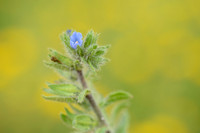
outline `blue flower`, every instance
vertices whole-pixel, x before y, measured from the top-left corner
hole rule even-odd
[[[70,36],[72,30],[68,29],[66,32],[66,34]]]
[[[81,46],[83,41],[82,40],[82,34],[79,32],[73,32],[73,33],[70,37],[70,44],[73,49],[76,49],[78,44],[80,46]]]

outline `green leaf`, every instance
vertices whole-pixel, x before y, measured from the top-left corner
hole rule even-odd
[[[104,63],[104,58],[100,57],[96,57],[93,61],[97,64],[99,65]]]
[[[69,35],[66,34],[66,32],[63,32],[63,33],[60,37],[63,43],[67,49],[67,50],[71,55],[75,55],[75,51],[70,45],[70,39]]]
[[[119,92],[115,92],[108,95],[100,105],[104,107],[109,105],[115,102],[117,102],[123,100],[127,100],[133,97],[130,93],[122,91],[117,91]]]
[[[85,39],[84,47],[86,48],[90,46],[92,42],[94,32],[92,30],[88,32]]]
[[[74,118],[72,123],[74,128],[78,129],[79,130],[83,130],[81,131],[85,130],[86,131],[92,129],[96,124],[96,122],[91,116],[84,114],[80,115],[78,115]]]
[[[64,114],[61,113],[60,116],[61,119],[65,124],[72,125],[72,121],[69,117]]]
[[[93,46],[93,50],[97,49],[98,46],[95,44]]]
[[[51,84],[47,86],[52,90],[47,90],[49,91],[45,90],[45,91],[51,93],[49,94],[53,94],[63,96],[73,96],[77,95],[78,92],[80,92],[80,89],[76,86],[72,84]]]
[[[71,125],[72,127],[72,121],[76,115],[72,113],[66,108],[65,109],[66,115],[62,114],[61,115],[61,119],[66,123]]]
[[[70,103],[74,103],[77,101],[73,98],[72,98],[61,96],[42,96],[44,99],[53,101],[62,102]]]
[[[72,113],[66,108],[65,107],[65,111],[68,117],[72,120],[74,119],[76,115]]]
[[[91,63],[90,66],[91,64],[93,68],[94,67],[97,71],[100,67],[101,66],[107,62],[107,60],[105,58],[101,57],[90,57],[89,60],[91,61],[87,61]]]
[[[55,94],[56,95],[54,91],[50,89],[44,88],[43,91],[49,94]]]
[[[89,56],[90,56],[91,52],[94,50],[93,47],[94,46],[90,46],[86,52],[86,55]]]
[[[100,46],[99,45],[98,50],[106,50],[111,47],[111,45],[107,45],[105,46]]]
[[[70,38],[64,31],[63,33],[60,37],[62,41],[67,48],[71,48],[70,45]]]
[[[111,125],[116,125],[116,123],[118,120],[119,115],[120,115],[123,110],[127,109],[128,105],[127,102],[123,102],[119,104],[118,104],[112,109],[111,113],[110,122],[111,120]]]
[[[102,128],[100,128],[95,131],[95,133],[106,133],[106,128],[104,127]]]
[[[73,61],[69,58],[61,54],[55,50],[51,49],[49,49],[50,52],[49,57],[50,55],[51,59],[56,58],[59,62],[60,60],[61,64],[64,64],[68,66],[68,67],[72,67],[73,63]]]
[[[100,56],[104,55],[107,51],[107,49],[111,46],[109,45],[105,46],[101,46],[97,48],[95,54],[94,52],[94,56]],[[92,56],[93,56],[93,55],[92,54]]]
[[[44,61],[44,64],[48,67],[58,70],[67,71],[72,70],[70,68],[65,65],[56,63],[54,62],[48,62]]]
[[[113,133],[127,133],[129,122],[129,116],[127,112],[125,112],[121,117],[121,118],[115,129],[115,132]]]
[[[88,62],[89,68],[94,72],[95,72],[95,68],[91,62],[89,60]]]
[[[83,113],[83,111],[82,111],[76,107],[72,104],[69,104],[69,105],[73,111],[80,114],[81,113]]]
[[[92,68],[98,69],[99,67],[99,62],[100,62],[102,58],[100,57],[89,57],[88,62],[89,63],[91,64],[89,64],[91,68],[94,67]]]
[[[81,47],[78,45],[77,48],[77,54],[82,57],[83,56],[83,52]]]
[[[89,89],[86,89],[82,91],[78,96],[78,103],[82,103],[84,100],[84,99],[86,96],[87,95],[91,92]]]
[[[86,57],[91,56],[94,54],[98,46],[95,44],[91,46],[86,50],[85,56],[86,54]]]
[[[96,50],[95,56],[100,56],[104,54],[106,52],[103,50],[98,50],[97,52]]]
[[[86,36],[84,44],[84,48],[87,48],[91,45],[96,43],[98,36],[99,35],[95,34],[93,30],[92,30],[88,32]]]

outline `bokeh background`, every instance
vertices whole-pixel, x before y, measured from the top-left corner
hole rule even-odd
[[[129,133],[200,133],[200,0],[91,0],[0,0],[0,89],[0,133],[66,133],[70,131],[62,123],[59,118],[59,113],[63,111],[64,104],[55,103],[43,100],[40,96],[43,94],[42,89],[45,85],[45,81],[52,81],[59,78],[53,71],[44,67],[42,61],[47,58],[47,48],[51,47],[64,52],[63,47],[59,38],[59,34],[69,28],[73,28],[85,35],[89,29],[93,29],[100,34],[99,44],[113,44],[107,56],[112,60],[107,65],[103,67],[100,73],[100,79],[94,83],[99,91],[103,93],[123,89],[132,93],[135,96],[131,103],[130,111],[131,115],[131,122]]]

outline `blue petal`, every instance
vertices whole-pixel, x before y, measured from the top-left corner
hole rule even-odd
[[[73,32],[73,33],[70,37],[70,44],[73,49],[76,49],[78,44],[80,46],[81,46],[83,41],[82,40],[82,34],[79,32]],[[78,41],[78,43],[75,42]]]
[[[70,42],[71,41],[75,42],[76,40],[77,39],[73,36],[71,36],[70,38]]]
[[[76,44],[72,41],[70,41],[70,46],[74,49],[76,49]]]
[[[82,34],[79,32],[77,32],[77,38],[82,39]]]
[[[72,32],[74,33],[70,36],[70,40],[74,42],[76,41],[76,32]]]
[[[70,45],[73,45],[74,43],[74,42],[70,40]]]
[[[80,47],[82,45],[83,41],[84,40],[79,40]]]

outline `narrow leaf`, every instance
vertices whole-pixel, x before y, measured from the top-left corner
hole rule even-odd
[[[98,47],[98,50],[106,50],[112,46],[110,45],[105,45],[107,46],[102,46]]]
[[[69,58],[63,55],[55,50],[51,49],[49,49],[50,53],[50,55],[48,55],[52,58],[51,59],[55,58],[59,61],[60,61],[61,64],[64,64],[68,66],[68,67],[72,67],[73,63],[73,61]]]
[[[133,97],[130,93],[122,91],[117,91],[119,92],[115,92],[108,95],[100,105],[104,107],[109,105],[113,103],[118,101],[125,100],[129,99]]]
[[[84,48],[87,48],[91,45],[96,43],[98,36],[99,35],[95,34],[93,30],[92,30],[88,32],[85,39]]]
[[[52,90],[54,91],[52,91],[55,95],[68,96],[73,96],[77,95],[78,92],[80,92],[80,89],[76,86],[72,84],[51,84],[47,86]]]
[[[121,117],[121,118],[115,129],[115,132],[113,133],[127,133],[129,122],[129,116],[127,112],[125,112]]]
[[[104,127],[102,128],[100,128],[95,131],[95,133],[106,133],[106,128]]]
[[[65,124],[72,125],[72,120],[67,116],[61,113],[60,116],[61,119]]]
[[[82,91],[78,96],[78,103],[82,103],[84,100],[87,94],[88,95],[91,91],[88,89],[86,89]]]
[[[110,118],[111,122],[112,125],[116,125],[116,123],[118,120],[118,118],[121,113],[125,108],[126,110],[128,106],[127,102],[123,102],[119,104],[118,104],[112,109]]]
[[[48,67],[58,70],[68,71],[71,69],[65,65],[56,63],[54,62],[48,62],[44,61],[44,64]]]
[[[71,104],[69,104],[69,105],[73,111],[80,114],[80,113],[84,113],[82,111],[73,105]]]
[[[82,57],[83,56],[83,52],[81,47],[78,45],[77,47],[77,51],[78,55]]]
[[[93,34],[94,34],[92,30],[88,32],[85,39],[84,47],[86,48],[90,46],[92,42]]]
[[[68,117],[72,120],[74,119],[76,115],[72,113],[66,108],[65,107],[65,111]]]
[[[98,50],[97,52],[96,50],[95,56],[99,56],[104,54],[106,52],[103,50]]]
[[[53,101],[62,102],[70,103],[74,103],[77,101],[73,98],[66,97],[60,96],[43,96],[44,99]]]
[[[70,45],[70,37],[64,32],[60,37],[62,41],[67,48],[71,48]]]
[[[56,95],[54,91],[50,89],[44,88],[43,91],[49,94],[55,94]]]
[[[95,72],[95,68],[91,62],[89,60],[88,62],[89,68],[94,72]]]
[[[71,55],[75,55],[75,51],[70,45],[70,37],[65,31],[60,37],[67,50]]]
[[[72,123],[74,128],[78,129],[79,130],[86,130],[86,131],[94,127],[96,123],[95,121],[91,116],[83,114],[84,115],[78,115],[74,118]]]
[[[90,56],[91,52],[94,50],[93,46],[91,46],[87,49],[86,54],[88,56]],[[96,45],[95,44],[95,46],[96,46]]]

